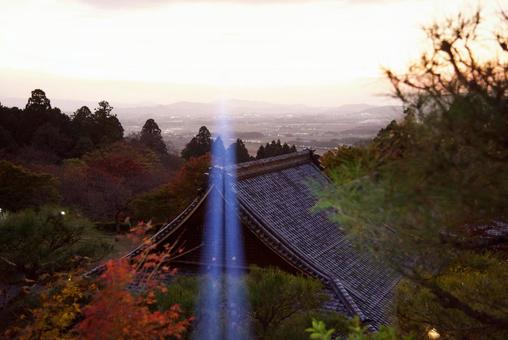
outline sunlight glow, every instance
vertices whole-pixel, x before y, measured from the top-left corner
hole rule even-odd
[[[422,50],[423,35],[420,29],[422,25],[460,10],[474,10],[479,2],[475,0],[443,0],[315,1],[264,1],[260,3],[237,1],[153,1],[141,8],[128,1],[124,6],[93,6],[101,2],[89,0],[58,1],[54,0],[0,0],[0,42],[3,52],[0,56],[0,77],[10,72],[25,72],[41,74],[40,82],[52,76],[74,78],[95,82],[112,81],[182,85],[189,86],[187,93],[192,100],[192,89],[201,86],[220,86],[226,69],[231,87],[226,90],[234,97],[243,88],[248,88],[252,96],[266,88],[280,88],[276,95],[266,100],[287,101],[284,92],[299,86],[326,88],[381,77],[381,65],[402,71]],[[506,0],[482,2],[487,18],[501,9]],[[64,80],[50,83],[57,98],[67,94]],[[155,95],[148,89],[135,94],[142,100],[162,100],[163,94]],[[98,96],[96,87],[91,85],[79,95],[86,99]],[[17,94],[5,84],[0,84],[0,90],[11,96],[25,96],[26,91]],[[133,96],[125,93],[115,100],[127,100]]]

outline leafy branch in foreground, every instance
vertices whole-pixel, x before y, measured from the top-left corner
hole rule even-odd
[[[395,308],[398,329],[405,333],[415,332],[418,336],[425,336],[429,328],[436,328],[443,338],[505,338],[508,334],[508,297],[506,255],[508,235],[508,131],[508,52],[506,48],[507,34],[497,33],[488,49],[493,58],[487,61],[478,58],[483,39],[479,33],[482,23],[480,12],[468,17],[461,15],[442,24],[434,24],[426,30],[432,48],[403,75],[386,72],[394,87],[396,96],[404,103],[405,117],[401,122],[393,122],[378,134],[371,144],[358,151],[339,150],[328,156],[333,184],[318,190],[320,209],[332,209],[331,217],[341,225],[356,245],[369,252],[401,274],[404,279],[399,286]],[[502,19],[508,25],[508,17]]]

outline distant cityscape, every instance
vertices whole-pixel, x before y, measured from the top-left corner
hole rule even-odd
[[[402,110],[400,106],[378,106],[362,104],[348,105],[336,107],[313,107],[290,105],[283,105],[246,101],[233,101],[230,108],[232,124],[236,138],[241,138],[251,154],[255,154],[260,145],[278,139],[289,144],[295,144],[298,149],[309,148],[314,149],[318,154],[342,144],[353,145],[370,139],[389,122],[402,116]],[[162,130],[162,134],[170,149],[178,153],[197,132],[200,126],[205,125],[214,133],[215,116],[216,108],[214,104],[191,103],[177,103],[172,105],[134,108],[119,108],[115,110],[125,129],[126,135],[139,130],[147,118],[154,118]],[[226,144],[234,141],[225,141]]]

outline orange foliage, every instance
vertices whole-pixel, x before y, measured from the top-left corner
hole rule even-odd
[[[205,154],[205,155],[189,159],[178,172],[169,184],[168,188],[175,198],[175,202],[178,208],[177,211],[183,210],[188,203],[194,198],[197,192],[197,189],[206,183],[206,179],[204,175],[208,170],[211,164],[211,158],[209,154]]]
[[[164,275],[175,275],[175,270],[170,271],[167,264],[171,258],[172,246],[168,243],[161,249],[157,249],[156,245],[146,236],[146,232],[151,229],[151,224],[140,224],[131,230],[131,237],[145,245],[145,249],[131,262],[124,259],[114,261],[110,260],[106,264],[106,271],[101,275],[99,284],[102,288],[97,289],[90,304],[82,309],[84,320],[79,323],[76,328],[79,334],[85,338],[116,339],[162,339],[168,337],[180,338],[184,334],[192,319],[181,319],[179,305],[173,305],[169,310],[159,311],[154,308],[156,292],[165,292],[167,288],[159,284],[157,279]],[[146,294],[137,294],[131,291],[134,286],[130,287],[137,275],[144,279],[142,288],[147,288]]]
[[[175,305],[165,311],[152,311],[150,307],[155,303],[155,294],[152,289],[146,295],[131,293],[128,288],[134,277],[133,267],[125,260],[107,262],[107,271],[100,278],[102,288],[97,290],[90,304],[84,307],[82,311],[84,318],[76,327],[77,332],[84,338],[99,339],[162,339],[169,336],[179,338],[183,335],[191,321],[190,319],[181,319],[179,306]]]
[[[126,178],[150,173],[153,169],[161,166],[160,162],[156,156],[151,150],[144,148],[136,147],[125,142],[117,142],[113,144],[86,154],[83,158],[86,163],[92,168],[99,169],[109,174],[119,177]]]

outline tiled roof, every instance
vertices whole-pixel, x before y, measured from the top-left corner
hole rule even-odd
[[[338,226],[329,221],[324,212],[311,211],[317,201],[309,186],[312,181],[323,184],[327,182],[327,178],[313,162],[313,155],[310,150],[268,159],[241,164],[238,168],[239,176],[236,186],[240,207],[249,211],[255,218],[267,234],[286,245],[305,266],[320,273],[328,282],[349,308],[349,315],[356,314],[376,327],[386,321],[385,309],[389,303],[394,286],[398,280],[397,276],[353,247]],[[251,168],[250,176],[240,176],[241,172]],[[271,168],[270,163],[278,165]],[[283,164],[290,164],[286,168]]]
[[[339,227],[328,220],[324,212],[311,211],[317,201],[309,186],[310,182],[325,183],[329,181],[319,168],[311,151],[307,150],[300,152],[244,163],[226,169],[237,175],[236,188],[242,222],[266,245],[299,270],[319,279],[324,282],[333,297],[325,307],[350,316],[358,315],[361,319],[375,328],[388,321],[386,308],[391,300],[393,289],[399,277],[353,247]],[[210,186],[199,194],[193,202],[174,220],[161,229],[152,239],[157,244],[162,243],[181,228],[205,201],[214,188]],[[128,258],[138,255],[147,246],[141,245],[123,257]],[[86,275],[96,275],[104,270],[105,266],[98,266]]]

